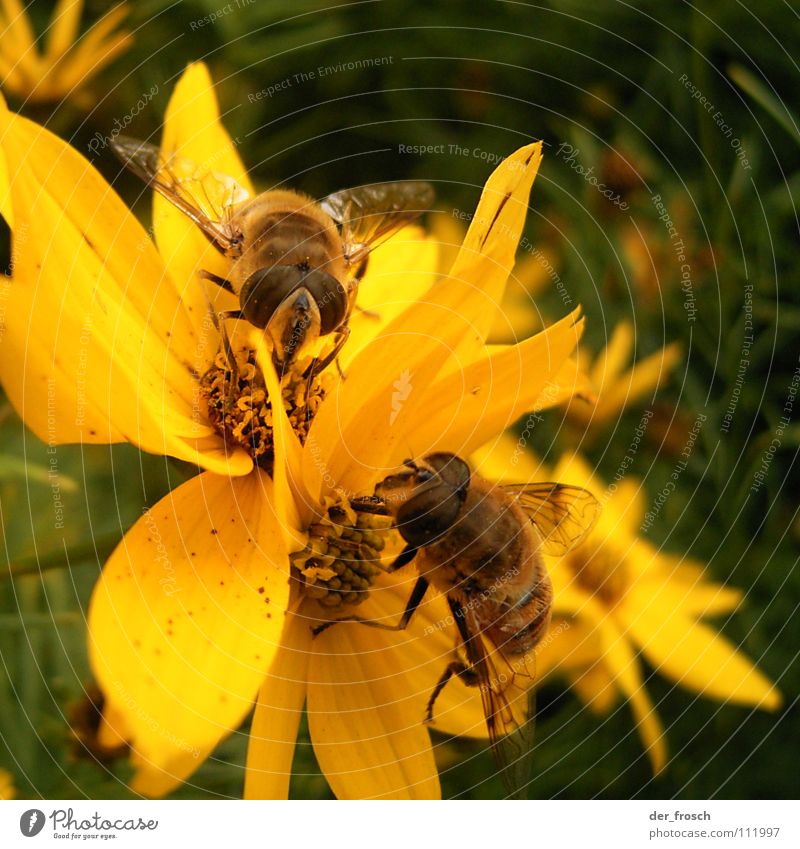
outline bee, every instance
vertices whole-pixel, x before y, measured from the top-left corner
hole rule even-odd
[[[296,191],[270,190],[253,197],[231,177],[206,169],[183,157],[165,154],[156,146],[120,135],[110,145],[123,163],[192,220],[216,249],[231,262],[225,278],[204,270],[199,275],[238,297],[240,309],[218,312],[215,317],[230,364],[236,367],[223,321],[244,319],[268,336],[277,373],[283,374],[305,348],[310,350],[319,338],[332,335],[333,349],[322,359],[315,357],[306,373],[320,372],[335,359],[349,335],[348,321],[355,305],[358,283],[365,272],[369,253],[374,247],[431,207],[435,196],[428,182],[401,182],[367,185],[331,194],[318,203]]]
[[[600,503],[587,490],[559,483],[495,485],[473,473],[467,463],[455,454],[439,451],[417,461],[406,460],[401,469],[379,482],[372,497],[354,500],[353,507],[368,512],[389,514],[406,545],[388,569],[392,572],[414,560],[419,574],[399,622],[394,626],[353,616],[343,619],[389,630],[405,630],[431,585],[446,598],[459,637],[453,659],[447,664],[428,701],[425,722],[432,723],[436,700],[452,677],[479,688],[490,742],[506,780],[515,792],[524,781],[511,778],[508,770],[522,772],[524,759],[531,747],[532,723],[526,715],[535,674],[532,650],[548,632],[554,591],[541,554],[562,555],[582,541],[594,525],[600,513]],[[336,623],[317,625],[316,634]]]

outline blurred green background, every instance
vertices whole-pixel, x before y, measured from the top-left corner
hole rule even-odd
[[[679,486],[647,534],[653,544],[709,562],[709,577],[745,590],[745,603],[735,616],[715,624],[779,685],[787,703],[777,716],[703,700],[649,673],[647,684],[667,732],[672,761],[664,774],[653,779],[625,703],[600,720],[555,680],[541,689],[533,795],[540,797],[793,797],[797,795],[799,569],[797,404],[759,491],[749,491],[781,417],[800,352],[800,265],[798,257],[800,24],[797,4],[770,0],[749,7],[736,2],[667,3],[559,0],[544,3],[383,0],[357,3],[211,0],[204,2],[136,2],[126,24],[136,44],[89,85],[95,106],[83,112],[68,104],[24,110],[83,151],[96,132],[105,135],[155,83],[159,91],[126,132],[157,140],[167,96],[187,62],[203,58],[217,81],[224,121],[261,188],[284,184],[317,195],[364,182],[415,177],[434,182],[443,214],[472,209],[495,162],[532,138],[545,140],[545,160],[534,188],[525,236],[549,255],[571,298],[587,314],[586,348],[598,351],[621,319],[635,322],[637,358],[679,339],[685,355],[666,386],[593,432],[585,453],[607,478],[612,477],[646,406],[658,414],[629,473],[645,478],[652,501],[669,476],[698,412],[708,417]],[[0,417],[0,504],[7,569],[0,580],[0,763],[13,774],[19,796],[114,798],[127,796],[125,759],[99,765],[81,754],[68,727],[89,679],[84,642],[86,601],[104,559],[124,531],[185,474],[178,467],[130,448],[58,448],[65,527],[54,531],[48,453],[4,403]],[[444,794],[479,798],[504,796],[488,755],[477,742],[460,741],[441,747]],[[177,797],[241,796],[246,736],[246,728],[224,743]],[[581,437],[557,409],[537,431],[535,451],[553,461]],[[299,748],[292,790],[296,797],[325,798],[329,792],[306,743]],[[686,245],[691,272],[692,316],[669,234],[653,196],[659,195]],[[560,293],[547,286],[534,305],[548,318],[565,314]],[[753,350],[742,380],[739,363],[752,285]],[[148,204],[133,176],[115,183],[146,219]],[[613,190],[619,202],[611,203],[574,167],[577,162]],[[111,180],[119,171],[108,153],[92,158]],[[42,30],[53,4],[33,4],[32,17]],[[107,4],[89,2],[84,20],[95,20]],[[404,152],[413,145],[444,146],[426,155]],[[728,427],[723,419],[735,394],[739,398]],[[196,23],[230,6],[215,22]]]

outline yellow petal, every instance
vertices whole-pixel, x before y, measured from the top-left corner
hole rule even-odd
[[[36,37],[31,26],[25,7],[19,0],[2,0],[1,4],[4,20],[0,21],[3,27],[2,40],[11,46],[16,60],[23,71],[35,71],[39,56],[39,52],[36,46]]]
[[[447,364],[447,370],[455,374],[478,355],[510,269],[527,208],[527,196],[541,156],[541,144],[533,144],[518,151],[502,163],[488,181],[464,244],[448,277],[434,285],[424,299],[403,312],[361,350],[348,369],[347,376],[328,397],[313,422],[304,453],[303,473],[311,494],[330,488],[329,480],[355,492],[362,492],[396,464],[396,458],[409,451],[420,453],[424,440],[415,445],[417,428],[428,416],[424,401],[437,373]],[[470,445],[476,448],[504,426],[496,423]],[[323,470],[314,455],[326,459]],[[451,394],[461,397],[455,386],[450,385]],[[447,409],[439,412],[450,420]]]
[[[472,453],[471,459],[474,470],[482,477],[493,482],[508,483],[515,483],[547,479],[542,465],[527,448],[527,440],[516,436],[510,431],[504,431],[496,438]]]
[[[665,608],[656,600],[664,601],[664,594],[660,593],[653,599],[645,582],[635,584],[626,596],[619,614],[624,620],[628,632],[640,647],[650,663],[661,673],[685,688],[710,698],[774,710],[780,707],[783,699],[774,684],[764,675],[729,641],[707,625],[692,620],[675,608]]]
[[[512,281],[508,284],[502,303],[496,313],[490,330],[487,336],[487,342],[494,344],[514,344],[540,330],[542,326],[542,322],[527,292],[520,290],[519,284]]]
[[[577,311],[538,334],[516,346],[504,346],[490,355],[472,363],[459,373],[449,375],[436,383],[425,393],[425,399],[420,408],[421,418],[409,424],[408,439],[419,456],[434,450],[450,450],[467,455],[482,445],[493,435],[509,427],[526,412],[533,410],[542,398],[547,396],[551,378],[558,372],[580,338],[583,322],[577,320]]]
[[[635,337],[634,328],[631,322],[623,320],[617,324],[605,349],[599,354],[589,376],[597,388],[612,384],[629,363],[634,347]]]
[[[344,380],[339,380],[326,398],[312,424],[304,447],[303,472],[308,490],[315,498],[337,486],[357,493],[367,489],[390,468],[391,456],[407,451],[407,432],[426,413],[422,408],[426,390],[451,354],[456,341],[470,326],[469,321],[459,314],[454,305],[444,304],[454,293],[439,283],[428,297],[413,305],[364,346],[349,366]]]
[[[0,214],[13,231],[14,226],[13,211],[13,205],[10,188],[11,184],[5,155],[0,145]],[[4,113],[7,109],[5,101],[0,93],[0,113]],[[12,267],[11,272],[13,275],[13,268],[14,258],[12,253]]]
[[[359,284],[357,306],[350,320],[351,334],[341,356],[342,367],[345,372],[357,353],[371,339],[397,318],[399,314],[424,296],[436,279],[438,260],[438,245],[433,239],[425,237],[420,227],[410,226],[403,229],[373,251],[368,258],[367,272]]]
[[[627,639],[620,631],[610,617],[604,617],[599,623],[599,632],[602,642],[603,659],[611,676],[630,704],[641,737],[649,756],[654,775],[662,771],[667,761],[666,739],[662,726],[648,695],[642,679],[639,663]]]
[[[486,339],[503,296],[507,280],[514,264],[528,210],[529,194],[542,159],[542,144],[538,142],[521,148],[503,160],[488,179],[473,217],[466,237],[450,272],[450,277],[480,287],[480,297],[476,299],[477,311],[474,315],[475,328],[481,339]]]
[[[124,717],[123,734],[130,740],[137,774],[132,787],[149,795],[161,795],[192,773],[221,738],[237,727],[249,710],[279,646],[289,595],[289,574],[286,550],[272,503],[272,485],[267,475],[258,471],[244,478],[228,479],[208,473],[191,479],[162,500],[136,523],[110,558],[95,589],[89,611],[89,645],[92,668],[113,715]]]
[[[707,581],[705,577],[706,570],[702,564],[684,557],[663,552],[658,552],[651,574],[646,577],[654,583],[659,582],[661,589],[672,593],[672,603],[677,604],[684,613],[692,618],[708,617],[731,613],[742,603],[743,592],[739,589]],[[642,582],[642,588],[646,590],[646,585]]]
[[[172,455],[219,470],[246,473],[253,465],[244,451],[227,459],[223,443],[208,423],[197,385],[197,352],[202,346],[148,236],[99,174],[79,154],[52,134],[20,117],[0,109],[0,134],[12,181],[14,274],[6,298],[5,331],[0,340],[0,378],[15,408],[39,437],[50,443],[130,441],[149,451]]]
[[[602,663],[597,663],[588,669],[570,676],[570,686],[589,709],[598,714],[605,714],[609,712],[617,701],[618,693],[614,686],[613,681],[606,666]]]
[[[513,279],[517,280],[528,294],[532,297],[543,293],[554,284],[559,285],[560,279],[555,267],[558,261],[556,254],[550,249],[546,247],[541,248],[528,245],[526,249],[526,253],[518,262],[513,273]],[[564,297],[563,289],[561,293],[563,304],[569,307],[570,303],[568,297]]]
[[[406,682],[406,692],[415,699],[413,714],[421,723],[426,714],[427,705],[435,687],[447,665],[454,657],[454,649],[459,642],[452,614],[444,597],[431,587],[396,645],[395,667],[403,670]],[[432,729],[447,735],[486,738],[488,734],[479,688],[468,686],[458,678],[452,678],[435,701]],[[383,576],[367,601],[359,609],[359,615],[391,624],[398,622],[407,602],[417,577],[416,569],[410,567],[392,575]]]
[[[569,357],[564,363],[548,385],[548,391],[537,404],[536,411],[541,411],[562,405],[574,398],[576,405],[584,405],[589,408],[587,402],[592,403],[596,400],[588,377],[581,367],[577,357]]]
[[[289,614],[286,619],[279,649],[259,693],[249,737],[244,792],[245,799],[287,799],[297,735],[306,696],[307,671],[312,648],[311,624],[303,615]]]
[[[49,60],[53,61],[68,51],[76,41],[78,34],[80,20],[84,4],[82,0],[59,0],[53,12],[51,24],[48,31],[46,52]]]
[[[127,16],[127,9],[122,3],[110,10],[87,31],[74,48],[56,60],[42,80],[42,87],[47,86],[51,89],[52,97],[70,93],[95,75],[117,55],[129,47],[133,40],[131,35],[123,32],[112,34],[114,29]]]
[[[7,770],[0,768],[0,801],[7,801],[15,798],[16,794],[13,777]]]
[[[222,124],[213,82],[205,63],[198,62],[188,65],[172,92],[165,115],[161,149],[166,154],[176,154],[195,163],[201,173],[216,172],[231,177],[252,195],[253,187],[236,149],[236,143],[229,135]],[[198,269],[204,269],[223,277],[227,274],[230,263],[218,253],[196,225],[161,195],[153,193],[153,223],[156,241],[169,270],[181,289],[182,296],[200,319],[205,314],[206,296],[197,275]],[[220,198],[211,197],[205,211],[210,217],[217,217],[222,207]],[[225,293],[209,283],[214,296],[225,298]]]
[[[569,616],[563,614],[554,616],[548,632],[536,649],[536,670],[538,679],[542,679],[558,671],[576,672],[584,671],[602,658],[596,625],[589,616]]]
[[[42,78],[42,85],[49,82],[52,93],[48,92],[49,99],[71,94],[97,74],[116,57],[127,50],[133,44],[133,36],[127,33],[117,33],[103,43],[95,43],[100,40],[94,37],[94,32],[90,31],[80,43],[76,50],[68,54]]]
[[[603,383],[595,385],[599,399],[593,414],[593,421],[597,423],[606,421],[627,406],[652,394],[670,375],[674,367],[681,358],[681,346],[674,343],[638,362],[627,375],[606,375]]]
[[[647,492],[642,481],[628,477],[614,483],[612,493],[604,505],[604,509],[614,516],[615,521],[623,524],[628,534],[633,535],[638,533],[645,513]]]
[[[409,639],[406,635],[382,631],[354,623],[347,623],[330,628],[315,639],[310,667],[307,709],[310,733],[318,761],[334,793],[341,799],[435,799],[440,797],[439,781],[428,732],[422,723],[420,700],[423,695],[410,686],[397,645]]]
[[[562,480],[587,489],[600,498],[603,494],[603,488],[596,480],[593,470],[584,457],[576,453],[565,453],[560,458],[553,473],[556,480]]]
[[[254,329],[250,334],[250,342],[256,352],[257,362],[265,379],[268,397],[281,399],[280,403],[273,405],[273,435],[275,460],[273,473],[275,488],[276,511],[285,534],[288,552],[300,551],[306,544],[307,538],[304,530],[311,523],[316,505],[305,488],[302,473],[302,449],[297,435],[292,427],[282,403],[281,386],[263,335]]]
[[[458,254],[465,237],[466,229],[454,215],[458,215],[458,209],[452,212],[446,212],[439,210],[433,210],[428,213],[427,219],[429,231],[438,248],[438,270],[443,274],[448,274]]]

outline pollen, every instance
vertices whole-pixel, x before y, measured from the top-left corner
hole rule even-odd
[[[236,444],[248,451],[256,465],[271,470],[274,462],[273,417],[272,401],[268,396],[264,378],[256,363],[256,352],[248,347],[234,353],[238,374],[234,375],[225,353],[220,351],[211,367],[201,379],[201,392],[207,404],[210,422],[227,442]],[[298,367],[282,380],[282,402],[290,422],[301,443],[305,442],[309,427],[324,398],[331,379],[327,372],[313,379],[310,386],[303,374],[303,369]]]
[[[324,515],[309,528],[309,542],[305,549],[292,555],[292,564],[296,574],[302,582],[305,595],[326,608],[336,608],[346,605],[358,605],[366,599],[375,579],[382,571],[382,554],[387,543],[387,534],[393,533],[389,518],[355,512],[341,492],[334,497],[327,498]]]

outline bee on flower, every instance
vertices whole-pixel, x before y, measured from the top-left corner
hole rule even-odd
[[[733,613],[744,600],[741,590],[708,580],[705,565],[690,558],[662,551],[640,537],[645,509],[643,484],[631,476],[607,486],[580,454],[564,454],[550,474],[530,458],[514,463],[516,446],[507,435],[476,454],[480,469],[491,477],[506,477],[519,466],[535,480],[545,476],[568,480],[594,494],[603,507],[598,522],[582,543],[561,558],[546,557],[554,592],[553,621],[548,637],[536,652],[540,679],[561,675],[592,712],[606,715],[622,697],[628,703],[654,773],[662,771],[668,763],[667,737],[645,686],[642,659],[677,686],[700,696],[731,704],[771,711],[779,710],[783,697],[770,679],[733,644],[703,619]]]
[[[319,626],[351,614],[374,621],[398,621],[417,575],[412,562],[394,572],[378,568],[399,536],[390,517],[369,518],[352,507],[402,466],[411,443],[418,458],[451,451],[467,456],[529,411],[568,401],[575,379],[570,358],[584,327],[577,308],[535,335],[511,345],[485,344],[515,258],[542,146],[530,144],[510,155],[491,175],[450,270],[439,274],[435,242],[408,225],[370,252],[347,323],[349,335],[326,368],[307,370],[318,351],[285,346],[283,336],[240,318],[228,339],[219,318],[243,308],[239,292],[226,288],[231,260],[190,215],[157,192],[154,198],[154,244],[90,163],[47,131],[3,109],[0,134],[9,177],[0,204],[20,250],[7,300],[6,327],[0,343],[0,378],[12,403],[32,430],[55,442],[132,442],[143,450],[189,461],[200,472],[144,513],[108,559],[89,608],[89,654],[105,705],[97,742],[106,747],[129,745],[135,792],[162,796],[187,779],[225,736],[240,726],[255,705],[245,775],[245,795],[254,799],[286,797],[298,728],[305,707],[314,752],[333,790],[341,798],[435,798],[441,794],[425,710],[459,637],[443,594],[431,592],[405,631],[340,624],[320,632]],[[221,122],[212,83],[204,65],[189,66],[170,99],[159,156],[171,163],[193,162],[231,178],[253,198],[257,195]],[[482,709],[480,692],[457,675],[436,699],[436,727],[458,730]],[[209,187],[213,209],[225,210],[225,198]],[[231,219],[205,213],[214,226]]]

